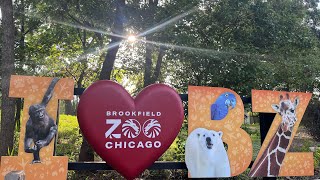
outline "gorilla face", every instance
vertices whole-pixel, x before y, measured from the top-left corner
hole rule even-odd
[[[45,107],[41,105],[38,104],[30,106],[29,110],[29,114],[32,120],[40,121],[44,120],[45,116]]]
[[[39,109],[36,113],[36,117],[40,119],[43,119],[45,111],[44,113],[44,109]]]

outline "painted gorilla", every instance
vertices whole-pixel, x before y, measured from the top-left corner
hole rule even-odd
[[[26,124],[26,130],[24,142],[24,149],[26,153],[33,153],[34,158],[32,163],[40,163],[40,157],[39,153],[42,148],[49,145],[55,135],[57,131],[57,126],[52,118],[48,114],[46,111],[46,107],[51,98],[53,94],[54,88],[56,84],[59,80],[58,78],[54,78],[48,88],[45,94],[41,103],[39,104],[31,105],[29,108],[29,118]]]

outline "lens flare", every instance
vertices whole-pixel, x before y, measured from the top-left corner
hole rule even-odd
[[[127,40],[132,43],[136,41],[137,40],[136,36],[131,35],[129,36],[128,36]]]

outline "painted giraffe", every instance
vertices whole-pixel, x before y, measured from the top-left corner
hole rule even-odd
[[[289,94],[286,94],[286,99],[280,94],[280,101],[279,105],[277,104],[273,104],[272,107],[275,111],[281,115],[282,121],[273,137],[266,148],[263,153],[258,160],[252,167],[249,173],[249,177],[271,177],[278,176],[280,171],[281,166],[286,153],[288,149],[288,147],[291,137],[293,128],[297,120],[296,113],[296,108],[299,103],[299,99],[297,96],[292,103],[289,97]]]

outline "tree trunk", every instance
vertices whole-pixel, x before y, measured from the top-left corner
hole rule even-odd
[[[118,52],[119,46],[122,39],[121,37],[117,36],[111,36],[111,41],[108,48],[103,65],[101,70],[99,79],[101,80],[105,79],[110,80],[111,76],[111,74],[114,64],[117,52]],[[118,35],[122,35],[124,27],[123,26],[123,20],[124,18],[123,9],[125,5],[125,0],[120,0],[115,2],[116,11],[114,21],[113,33]],[[83,137],[83,139],[79,155],[79,161],[93,161],[94,159],[94,155],[92,147],[88,144],[87,140]]]
[[[83,135],[82,140],[82,142],[79,154],[79,160],[80,162],[87,161],[94,161],[94,152],[92,148]],[[82,82],[84,78],[84,75],[85,71],[83,70],[77,82],[77,86],[78,88],[82,88]],[[81,96],[80,97],[81,99]],[[70,102],[71,104],[71,101]]]
[[[122,21],[126,18],[124,18],[123,9],[125,6],[125,0],[119,0],[115,2],[116,10],[115,14],[113,32],[113,33],[116,34],[111,36],[111,41],[108,46],[108,48],[104,62],[101,70],[99,79],[102,80],[106,79],[110,81],[111,76],[111,72],[112,72],[117,53],[118,52],[120,43],[122,39],[122,35],[124,30],[124,22]]]
[[[81,162],[88,161],[86,162],[93,161],[94,161],[94,152],[92,148],[85,138],[86,137],[82,136],[82,142],[79,154],[79,160],[77,160]],[[78,88],[82,88],[82,82],[84,78],[85,68],[83,68],[79,78],[77,82],[77,86]],[[86,48],[85,44],[83,44],[84,49]],[[80,97],[81,99],[81,96]],[[71,104],[71,101],[70,102]]]
[[[119,0],[115,2],[116,11],[115,14],[113,32],[115,34],[119,36],[111,36],[111,41],[108,46],[108,48],[103,65],[101,70],[99,79],[102,80],[106,79],[110,80],[117,52],[118,52],[119,46],[122,39],[120,36],[123,34],[124,28],[123,20],[124,18],[123,9],[125,6],[125,0]],[[87,140],[83,137],[83,141],[81,147],[79,155],[79,161],[92,161],[94,160],[94,156],[92,147],[88,144]]]
[[[146,56],[145,67],[144,82],[144,86],[142,87],[145,87],[156,82],[158,80],[161,73],[161,66],[163,59],[164,55],[164,51],[163,47],[160,47],[159,50],[159,54],[158,54],[156,66],[154,72],[152,76],[152,45],[151,45],[147,43],[146,46]]]
[[[18,64],[19,70],[22,71],[25,60],[25,5],[24,0],[21,0],[20,9],[21,13],[20,30],[20,36],[19,49],[19,53],[18,58],[20,62]]]
[[[79,156],[79,160],[80,162],[89,161],[94,161],[94,152],[92,148],[85,138],[83,136],[83,139],[80,150]]]
[[[66,100],[64,101],[65,103],[65,114],[68,115],[75,115],[75,110],[74,112],[73,106],[71,100]]]
[[[146,43],[146,51],[145,68],[144,79],[144,83],[143,87],[145,87],[151,84],[152,79],[151,75],[152,67],[152,45],[148,43]],[[147,36],[146,39],[147,40],[148,40]]]
[[[88,48],[86,38],[87,40],[87,35],[85,30],[84,29],[82,35],[80,29],[78,29],[79,36],[81,40],[82,43],[83,53],[82,57],[83,59],[81,63],[81,73],[76,83],[78,88],[82,88],[86,70],[87,70],[87,64],[88,58],[86,53],[87,53]],[[82,142],[79,154],[79,161],[94,161],[94,152],[92,148],[88,143],[84,136],[82,138]],[[67,108],[71,108],[72,110],[72,106],[71,101],[68,102],[66,101],[66,115],[69,110],[67,112]],[[87,22],[84,23],[87,24]]]
[[[144,83],[143,87],[145,87],[156,82],[158,79],[160,75],[160,73],[161,65],[164,54],[164,49],[161,47],[160,46],[158,57],[156,66],[153,72],[152,67],[153,67],[152,58],[152,54],[154,50],[154,46],[147,42],[153,40],[153,36],[151,35],[148,36],[146,36],[146,47],[145,66],[144,79]],[[148,16],[156,17],[155,16],[157,15],[155,14],[159,1],[157,0],[149,0],[149,8],[146,14]]]
[[[161,73],[161,65],[163,60],[164,54],[165,56],[165,52],[162,46],[161,48],[160,46],[159,51],[157,62],[154,73],[152,83],[154,83],[158,80]]]
[[[21,116],[22,104],[22,99],[20,98],[19,97],[16,101],[16,108],[15,121],[16,127],[19,132],[21,127],[20,123],[21,125],[20,120]]]
[[[86,162],[90,161],[94,161],[94,152],[92,148],[85,138],[86,137],[82,136],[82,142],[79,154],[79,161],[81,162],[88,161]],[[80,88],[82,88],[83,75],[84,73],[83,71],[82,74],[81,74],[79,79],[77,83],[77,87]],[[81,96],[80,97],[81,99]]]
[[[3,35],[2,58],[1,75],[2,79],[1,86],[2,90],[1,115],[1,123],[0,142],[1,146],[0,147],[0,156],[8,155],[8,150],[12,151],[13,145],[14,133],[15,123],[14,119],[15,111],[15,100],[8,97],[9,95],[10,76],[14,73],[14,30],[13,9],[12,0],[1,0],[2,19]]]

